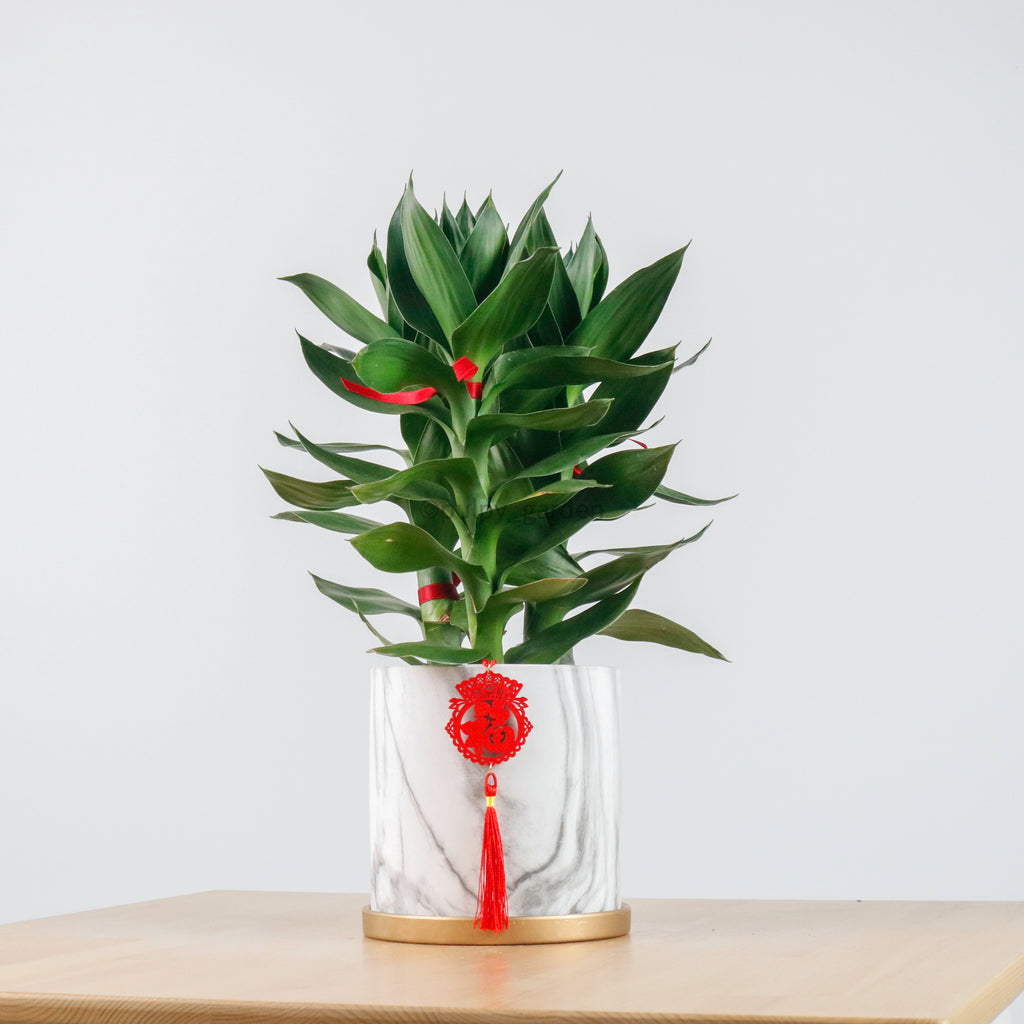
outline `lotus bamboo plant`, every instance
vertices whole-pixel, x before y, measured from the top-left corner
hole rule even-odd
[[[665,544],[579,551],[576,536],[593,521],[615,519],[637,510],[652,498],[683,505],[711,505],[723,500],[695,499],[662,483],[676,445],[648,446],[636,440],[675,371],[692,364],[703,351],[680,363],[674,347],[640,352],[680,272],[685,246],[633,274],[605,296],[609,261],[590,220],[577,244],[562,253],[543,210],[554,181],[535,200],[510,239],[490,195],[474,214],[465,200],[454,214],[445,202],[433,218],[417,200],[410,180],[389,224],[384,253],[375,239],[367,262],[381,310],[379,318],[336,286],[311,273],[286,277],[361,348],[353,349],[299,339],[308,368],[339,398],[369,413],[397,416],[404,447],[375,443],[314,443],[293,427],[294,437],[277,434],[281,445],[306,452],[338,477],[318,483],[263,470],[278,495],[296,509],[275,516],[349,535],[354,550],[379,571],[417,574],[418,605],[378,589],[351,586],[313,577],[321,592],[360,617],[381,643],[374,651],[413,663],[466,664],[488,658],[507,663],[571,663],[574,645],[593,634],[657,643],[722,659],[721,654],[689,629],[662,616],[630,607],[647,571],[705,531]],[[371,620],[390,612],[416,620],[421,633],[412,641],[390,642]],[[402,513],[399,522],[377,522],[342,510],[385,501]],[[522,611],[522,640],[506,646],[507,626]],[[402,468],[361,457],[376,450]]]

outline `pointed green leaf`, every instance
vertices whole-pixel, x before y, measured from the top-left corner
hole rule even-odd
[[[482,206],[460,254],[460,259],[478,301],[483,301],[493,290],[501,279],[509,243],[506,229],[489,195]]]
[[[281,278],[299,287],[329,319],[351,336],[364,343],[389,335],[392,327],[366,309],[338,287],[316,275],[304,273]]]
[[[658,372],[660,366],[643,364],[638,361],[622,362],[591,356],[577,346],[560,348],[526,349],[505,353],[497,358],[491,366],[484,386],[484,400],[480,411],[485,411],[502,392],[518,388],[547,388],[553,386],[582,385],[613,380],[627,380],[644,377]],[[667,379],[671,372],[671,362],[663,369]]]
[[[300,341],[304,358],[310,369],[332,392],[358,408],[386,415],[415,415],[437,420],[448,413],[441,401],[434,399],[419,405],[407,406],[386,403],[351,392],[342,383],[343,379],[358,383],[363,383],[352,364],[300,336]]]
[[[568,408],[549,409],[528,413],[504,413],[480,415],[471,420],[467,428],[466,441],[467,451],[474,452],[491,445],[520,430],[566,431],[596,424],[607,414],[611,403],[590,401]]]
[[[463,234],[467,239],[474,226],[476,218],[468,205],[467,199],[465,195],[456,215],[456,220]]]
[[[458,357],[466,356],[483,369],[498,355],[509,340],[527,332],[539,318],[545,307],[558,254],[557,249],[542,249],[516,266],[458,328],[452,336],[453,353]]]
[[[606,433],[583,438],[572,443],[562,440],[564,447],[555,453],[529,465],[523,467],[516,472],[516,477],[543,477],[560,473],[580,465],[595,455],[645,431],[633,431],[626,433]]]
[[[562,170],[555,177],[549,184],[536,198],[520,223],[513,237],[509,250],[504,273],[507,275],[526,253],[528,241],[528,235],[535,219],[542,208],[552,189],[561,176]]]
[[[677,364],[674,368],[673,372],[674,372],[693,365],[712,343],[710,338],[697,352],[686,360]]]
[[[577,576],[583,574],[583,570],[566,551],[564,546],[556,545],[533,559],[516,564],[506,572],[506,579],[508,583],[519,586],[544,578],[562,576]]]
[[[629,359],[639,348],[657,320],[679,273],[686,246],[653,264],[634,273],[592,309],[579,326],[566,341],[567,345],[585,347],[595,355],[617,360]]]
[[[553,481],[523,497],[503,502],[503,488],[499,488],[495,496],[495,504],[476,519],[478,532],[497,526],[503,528],[513,525],[519,525],[526,519],[537,519],[542,528],[545,524],[542,518],[546,513],[564,504],[574,495],[586,490],[611,486],[606,484],[599,484],[590,478],[574,478]]]
[[[367,266],[370,272],[372,284],[382,312],[389,321],[388,314],[389,307],[386,266],[383,255],[378,246],[375,232],[371,250],[367,259]]]
[[[402,226],[404,195],[395,210],[388,227],[386,263],[390,293],[404,320],[416,330],[440,343],[446,343],[446,337],[428,302],[419,289],[413,277],[406,252]]]
[[[527,639],[521,644],[506,652],[505,658],[508,663],[554,663],[581,641],[599,632],[620,617],[635,596],[640,584],[638,580],[618,594],[599,602],[590,608],[572,617],[542,630],[537,636]]]
[[[631,609],[626,611],[612,623],[599,631],[601,635],[605,635],[627,641],[645,641],[705,655],[712,658],[728,661],[721,653],[690,630],[671,620],[651,612],[638,609]]]
[[[396,471],[392,468],[331,451],[310,441],[302,435],[294,425],[290,424],[303,449],[322,464],[358,483],[364,483],[389,477]]]
[[[619,556],[630,556],[635,555],[644,556],[671,551],[699,540],[710,526],[711,521],[695,534],[671,545],[653,545],[613,548],[593,549],[574,554],[572,557],[579,562],[586,558],[601,554],[607,554]]]
[[[487,656],[488,652],[472,648],[454,647],[423,641],[415,641],[376,648],[368,652],[393,657],[415,657],[432,664],[479,666],[480,661]]]
[[[560,348],[563,344],[563,336],[549,303],[544,309],[540,317],[528,332],[528,338],[531,345],[536,348],[556,346]],[[580,354],[585,354],[587,350],[580,350]]]
[[[401,614],[419,620],[421,611],[415,606],[379,589],[351,587],[332,582],[311,574],[315,584],[322,593],[349,610],[365,616],[390,613]]]
[[[550,601],[568,596],[584,587],[587,581],[586,577],[572,577],[570,578],[545,578],[523,585],[505,589],[492,596],[487,603],[486,608],[506,606],[524,602],[537,603]]]
[[[671,544],[616,550],[619,557],[586,571],[588,584],[558,604],[569,608],[603,599],[618,591],[638,579],[673,552],[700,539],[708,527],[706,526],[696,534]],[[577,561],[596,552],[587,552],[583,555],[575,555]]]
[[[394,473],[386,478],[354,487],[352,493],[360,502],[373,503],[393,496],[447,504],[458,503],[464,506],[474,504],[482,499],[479,482],[472,459],[462,457],[422,462],[407,469]]]
[[[588,217],[588,221],[572,263],[568,271],[568,276],[576,295],[581,314],[585,318],[593,303],[593,298],[595,278],[600,261],[600,252],[593,226],[592,219]]]
[[[446,198],[443,198],[442,209],[439,219],[439,225],[454,250],[457,254],[465,243],[465,236],[457,222],[455,217],[447,206]]]
[[[298,507],[315,510],[331,510],[354,506],[359,502],[352,495],[351,490],[352,480],[334,480],[323,482],[311,482],[281,474],[260,467],[277,494],[285,501]]]
[[[629,432],[637,430],[653,409],[664,392],[673,370],[673,348],[636,357],[627,365],[647,367],[649,372],[645,375],[638,377],[605,378],[592,395],[592,399],[610,399],[613,404],[607,416],[600,426],[601,433],[613,431]],[[568,443],[574,443],[577,438],[594,432],[587,427],[578,435],[568,439]]]
[[[438,567],[447,568],[456,573],[464,580],[484,578],[481,567],[465,561],[441,545],[423,530],[408,523],[394,523],[363,534],[349,541],[367,561],[381,571],[398,573]]]
[[[577,297],[561,258],[556,258],[548,300],[548,306],[563,338],[569,336],[581,321],[582,317]],[[528,247],[530,251],[535,252],[544,247],[560,248],[543,209],[538,212],[528,235]]]
[[[493,563],[499,576],[509,575],[520,563],[531,561],[562,542],[574,529],[557,536],[549,525],[550,518],[582,494],[592,495],[610,486],[587,478],[571,478],[552,482],[523,498],[496,505],[477,518],[474,551],[481,550],[480,559]],[[504,488],[499,488],[495,501],[502,501]],[[588,520],[584,517],[575,525],[577,530]]]
[[[637,508],[653,493],[663,477],[675,446],[614,452],[590,464],[586,470],[586,475],[601,485],[579,491],[568,501],[548,513],[543,528],[522,531],[514,538],[516,547],[508,549],[510,556],[505,564],[513,564],[532,559],[568,539],[594,519],[612,519]],[[499,557],[504,553],[499,545]]]
[[[276,514],[270,518],[281,520],[306,523],[344,534],[358,534],[377,527],[383,524],[360,517],[344,513],[332,511],[318,511],[308,510],[303,512],[287,511]]]
[[[384,450],[391,451],[405,460],[409,459],[409,450],[396,448],[385,444],[374,444],[332,442],[319,445],[324,450],[340,454]],[[275,431],[275,437],[282,446],[293,449],[304,450],[303,445],[296,439],[287,436]]]
[[[595,273],[593,292],[590,307],[596,306],[602,299],[607,284],[609,271],[607,255],[599,236],[595,235],[595,239],[599,254],[599,261]]]
[[[456,253],[442,231],[416,199],[411,184],[407,186],[401,205],[401,234],[408,266],[419,292],[424,296],[445,337],[450,340],[455,331],[470,315],[476,307],[476,297]]]
[[[361,380],[370,387],[383,392],[396,392],[412,387],[432,386],[451,401],[460,399],[466,388],[456,380],[452,367],[421,345],[402,339],[387,338],[367,344],[352,363]]]
[[[718,499],[703,499],[690,496],[661,484],[654,492],[656,496],[675,504],[706,507],[716,505],[731,500],[737,496],[736,494]]]

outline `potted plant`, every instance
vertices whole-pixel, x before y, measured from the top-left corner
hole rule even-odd
[[[299,340],[308,367],[339,398],[367,412],[397,417],[402,443],[325,443],[277,434],[281,445],[305,452],[335,475],[327,481],[311,481],[264,470],[277,494],[295,508],[275,517],[346,534],[357,554],[381,572],[416,574],[418,601],[313,576],[319,591],[360,617],[379,642],[372,650],[398,663],[374,672],[371,720],[372,915],[391,916],[401,927],[374,925],[383,937],[473,941],[481,931],[423,930],[425,920],[473,918],[477,881],[509,909],[512,924],[485,922],[484,941],[525,941],[531,922],[615,916],[619,933],[617,687],[613,670],[575,667],[574,645],[595,634],[660,644],[721,659],[722,655],[685,626],[631,605],[647,571],[705,531],[665,543],[581,551],[576,536],[591,524],[633,513],[653,499],[684,505],[713,505],[664,484],[675,444],[649,446],[639,439],[673,373],[698,359],[676,360],[676,347],[640,351],[679,274],[685,246],[633,274],[606,295],[608,258],[590,220],[576,245],[563,254],[542,209],[554,181],[535,200],[510,238],[490,195],[474,214],[466,202],[432,217],[417,200],[410,180],[390,222],[383,253],[375,237],[367,263],[382,313],[377,316],[329,281],[307,273],[287,276],[358,348]],[[484,779],[493,806],[493,768],[501,763],[506,872],[495,893],[491,808],[486,813],[482,862],[479,807]],[[417,637],[390,639],[378,625],[382,614],[416,620]],[[350,509],[386,502],[399,514],[369,520]]]

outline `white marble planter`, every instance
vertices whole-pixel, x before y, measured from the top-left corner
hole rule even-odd
[[[494,769],[498,779],[497,810],[504,844],[509,913],[513,917],[586,914],[620,910],[619,845],[620,788],[617,674],[614,669],[573,666],[501,665],[495,670],[521,682],[533,728],[518,755]],[[444,730],[457,683],[482,671],[478,666],[447,667],[392,665],[375,669],[372,676],[370,770],[371,910],[387,914],[440,917],[471,917],[475,915],[485,803],[484,782],[488,769],[463,758]]]

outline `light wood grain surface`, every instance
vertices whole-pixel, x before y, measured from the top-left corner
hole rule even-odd
[[[0,1022],[7,1024],[366,1024],[588,1022],[745,1024],[783,1021],[987,1024],[1024,989],[1024,903],[931,903],[633,900],[632,935],[598,942],[532,947],[426,947],[374,941],[361,935],[360,911],[366,897],[339,894],[211,892],[0,927]]]

